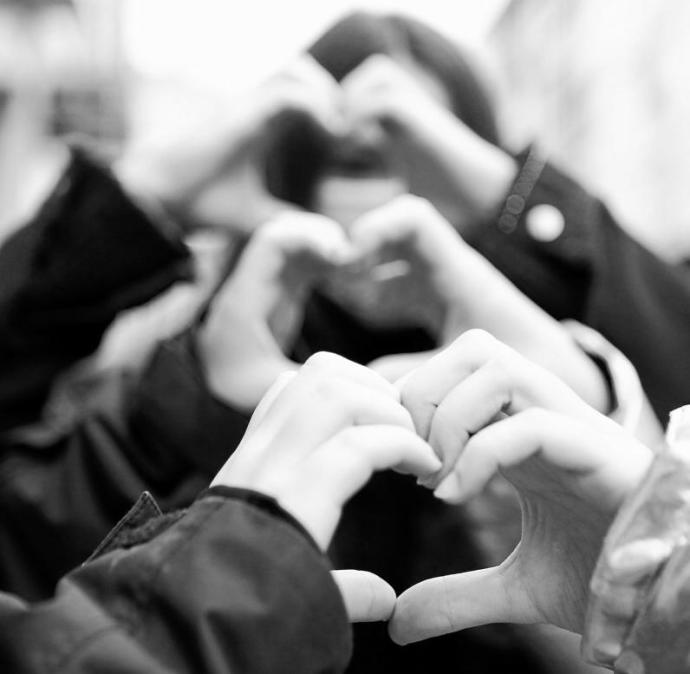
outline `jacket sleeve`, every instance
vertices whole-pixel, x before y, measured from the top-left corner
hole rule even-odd
[[[151,490],[167,509],[185,506],[206,486],[238,444],[246,428],[247,418],[215,399],[207,387],[195,351],[193,331],[162,343],[143,373],[110,374],[82,396],[80,414],[66,427],[39,426],[6,436],[0,447],[0,546],[0,587],[34,600],[50,595],[58,578],[83,560],[143,490]]]
[[[104,551],[61,580],[52,599],[34,606],[9,595],[0,595],[0,669],[19,674],[77,673],[99,671],[157,674],[185,673],[302,674],[343,671],[351,653],[350,631],[342,600],[330,575],[327,561],[301,527],[268,498],[249,492],[224,488],[211,490],[182,515],[154,518],[123,533],[123,525]],[[132,510],[136,518],[141,505]]]
[[[683,267],[664,262],[625,233],[602,202],[531,151],[522,157],[522,167],[502,207],[496,217],[467,233],[466,238],[522,291],[557,319],[574,318],[597,330],[620,349],[637,368],[643,385],[657,414],[664,420],[670,410],[690,399],[690,357],[686,354],[690,340],[690,272]]]
[[[149,300],[177,280],[190,277],[191,267],[188,252],[172,226],[151,219],[127,197],[115,179],[84,151],[75,148],[69,165],[52,193],[33,220],[10,237],[0,250],[0,431],[36,419],[56,374],[96,349],[105,330],[118,312]]]

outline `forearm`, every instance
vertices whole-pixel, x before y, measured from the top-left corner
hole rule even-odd
[[[627,356],[638,370],[643,385],[657,414],[663,420],[671,409],[690,399],[688,359],[683,357],[690,337],[690,276],[687,271],[661,260],[625,233],[600,201],[532,152],[523,159],[523,165],[497,216],[465,233],[465,238],[524,293],[543,309],[557,319],[574,318],[598,330]],[[659,344],[664,344],[664,353],[657,356]]]

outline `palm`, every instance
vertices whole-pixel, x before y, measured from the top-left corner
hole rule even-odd
[[[523,520],[521,541],[513,553],[500,567],[509,590],[527,611],[533,611],[533,622],[547,622],[575,632],[581,632],[584,620],[589,581],[599,554],[602,541],[614,514],[606,509],[596,510],[590,505],[598,492],[591,487],[595,477],[584,473],[573,481],[567,469],[546,464],[538,455],[519,466],[505,471],[506,476],[518,490],[522,511]]]

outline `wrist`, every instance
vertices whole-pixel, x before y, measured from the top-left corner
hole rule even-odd
[[[296,367],[281,354],[267,353],[261,346],[265,341],[261,334],[262,326],[251,329],[252,319],[246,318],[232,322],[233,327],[242,326],[242,330],[234,329],[230,335],[226,327],[211,315],[198,332],[197,346],[206,383],[214,396],[234,409],[246,413],[251,414],[270,387],[281,373]]]

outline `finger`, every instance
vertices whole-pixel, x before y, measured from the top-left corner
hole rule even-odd
[[[379,122],[387,122],[404,100],[402,96],[411,89],[418,91],[417,87],[410,86],[411,79],[403,69],[388,55],[376,54],[369,57],[347,75],[341,83],[346,114],[352,132],[361,132],[363,124]]]
[[[395,607],[396,595],[393,589],[385,580],[370,572],[355,570],[334,570],[331,575],[338,586],[343,598],[350,623],[386,621],[390,618]]]
[[[428,439],[434,413],[439,405],[450,391],[487,361],[506,348],[488,333],[480,330],[470,330],[459,337],[454,343],[411,373],[405,380],[401,388],[401,401],[410,413],[420,436]]]
[[[276,497],[284,508],[295,516],[309,531],[323,550],[327,547],[334,533],[344,505],[354,494],[366,484],[374,471],[397,467],[403,471],[423,475],[439,470],[440,463],[429,446],[411,431],[396,427],[359,426],[345,429],[320,446],[317,450],[301,458],[282,472],[293,475],[290,480],[283,483]],[[271,489],[258,485],[258,489],[267,493],[275,493]]]
[[[571,413],[585,405],[563,382],[510,349],[499,349],[498,354],[487,361],[449,392],[433,413],[429,434],[429,442],[443,461],[444,467],[438,477],[439,482],[450,472],[469,439],[481,429],[508,414],[513,414],[535,406],[547,407]]]
[[[294,211],[283,211],[272,220],[263,225],[256,234],[257,245],[269,245],[275,247],[286,256],[301,254],[310,254],[326,262],[340,264],[351,259],[354,252],[345,232],[339,224],[329,218],[320,215]]]
[[[352,246],[341,227],[330,219],[312,214],[284,212],[264,224],[255,232],[243,253],[236,268],[220,293],[220,299],[227,303],[241,306],[246,311],[267,318],[285,299],[292,289],[309,287],[331,269],[351,260],[354,255]]]
[[[438,497],[450,502],[464,501],[481,492],[494,474],[500,469],[508,471],[518,466],[536,454],[546,463],[561,470],[572,477],[571,486],[582,493],[588,500],[596,499],[597,507],[616,511],[624,497],[640,480],[649,463],[650,452],[621,430],[618,434],[604,432],[578,420],[565,415],[540,409],[530,409],[520,414],[498,422],[480,431],[468,441],[452,472],[439,486],[435,493]]]
[[[266,393],[259,403],[251,417],[245,433],[245,437],[251,433],[263,420],[269,412],[272,406],[278,398],[297,375],[297,371],[287,371],[280,375]]]
[[[342,505],[366,484],[374,472],[393,468],[402,473],[423,477],[435,473],[440,467],[440,462],[428,445],[412,431],[398,426],[382,425],[369,425],[347,428],[325,443],[305,461],[305,488],[326,495],[334,504]]]
[[[410,588],[398,597],[394,613],[389,625],[389,633],[394,642],[402,645],[481,625],[502,622],[530,623],[540,621],[537,613],[528,598],[518,591],[511,591],[504,573],[499,566],[487,569],[426,580]]]
[[[389,396],[397,402],[401,399],[399,389],[380,375],[366,366],[355,363],[341,356],[328,352],[317,352],[306,361],[302,369],[303,378],[309,381],[331,377],[341,377],[371,388]]]
[[[324,128],[335,134],[343,132],[342,101],[342,90],[335,80],[314,58],[307,54],[303,54],[277,75],[267,85],[269,89],[278,100],[282,108],[303,111],[309,114]]]
[[[283,445],[297,433],[301,433],[306,448],[314,446],[307,436],[319,444],[343,427],[358,423],[390,422],[412,429],[413,424],[408,412],[398,404],[399,394],[398,389],[367,367],[352,362],[338,355],[326,352],[318,352],[310,357],[300,369],[297,377],[290,380],[290,385],[282,389],[273,398],[269,407],[270,415],[263,415],[264,433],[280,433],[279,429],[284,429],[285,434],[280,438]]]
[[[371,255],[385,246],[414,243],[415,249],[423,258],[433,262],[438,254],[446,255],[444,248],[458,242],[459,238],[450,225],[427,200],[410,194],[406,194],[395,198],[384,205],[367,213],[354,221],[349,228],[349,235],[355,245],[366,255]]]

